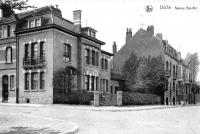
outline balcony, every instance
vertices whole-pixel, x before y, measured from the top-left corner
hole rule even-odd
[[[45,58],[43,57],[34,57],[33,59],[29,58],[24,58],[23,61],[23,65],[24,69],[30,69],[37,68],[41,68],[45,67]]]
[[[170,77],[171,75],[171,73],[168,69],[167,71],[166,69],[165,74],[166,77]]]

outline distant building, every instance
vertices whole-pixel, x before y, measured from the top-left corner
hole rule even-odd
[[[112,54],[105,51],[101,50],[101,46],[106,44],[96,38],[96,30],[90,27],[81,27],[81,11],[79,10],[73,12],[73,22],[70,21],[63,18],[60,9],[56,8],[53,6],[46,6],[44,7],[21,13],[7,17],[2,17],[0,21],[2,29],[1,33],[3,38],[0,39],[1,60],[0,63],[0,81],[2,81],[0,92],[0,99],[4,102],[14,102],[17,100],[21,103],[27,102],[32,103],[53,103],[56,92],[53,85],[54,73],[58,71],[68,69],[75,77],[74,82],[76,86],[71,91],[84,90],[91,92],[97,91],[104,92],[110,92],[110,64]]]
[[[128,60],[129,56],[134,52],[135,53],[139,56],[144,56],[146,57],[150,55],[153,56],[162,56],[164,60],[165,64],[165,69],[167,80],[168,80],[166,84],[167,90],[164,94],[164,103],[167,105],[172,105],[179,104],[184,101],[186,103],[193,103],[192,99],[193,95],[191,91],[191,80],[190,82],[191,76],[190,69],[189,69],[181,58],[181,54],[174,49],[168,42],[168,41],[162,39],[162,34],[158,34],[154,37],[154,27],[152,26],[148,26],[147,30],[141,29],[138,30],[135,34],[136,35],[132,35],[132,29],[127,29],[126,36],[126,42],[125,44],[119,51],[115,52],[112,63],[113,69],[111,74],[111,79],[115,77],[116,77],[117,74],[119,79],[122,74],[122,70],[126,60]],[[119,87],[122,85],[120,90],[123,90],[123,85],[118,83]],[[116,84],[118,80],[111,80],[113,81],[111,82]]]

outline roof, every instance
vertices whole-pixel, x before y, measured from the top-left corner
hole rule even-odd
[[[143,56],[147,57],[151,55],[152,56],[157,56],[164,55],[164,49],[161,40],[156,37],[146,30],[142,29],[139,29],[135,34],[134,36],[127,40],[126,44],[113,56],[113,64],[115,73],[121,74],[122,72],[122,70],[126,60],[130,57],[132,53],[136,53],[139,56]]]
[[[113,54],[103,50],[101,50],[101,53],[111,56],[113,56]]]

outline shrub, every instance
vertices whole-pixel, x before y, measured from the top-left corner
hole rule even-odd
[[[155,95],[149,94],[138,93],[132,92],[123,92],[123,98],[122,96],[123,105],[145,105],[160,104],[161,102],[161,101],[160,97]]]

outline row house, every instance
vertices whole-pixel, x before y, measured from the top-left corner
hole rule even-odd
[[[53,85],[56,78],[55,74],[60,71],[65,70],[69,73],[74,76],[73,84],[77,85],[69,90],[74,91],[85,90],[89,92],[99,91],[100,92],[110,92],[110,67],[112,54],[108,52],[101,50],[101,46],[106,44],[104,42],[98,39],[96,35],[97,31],[93,28],[89,27],[82,27],[81,22],[81,11],[77,10],[73,12],[73,22],[69,21],[62,17],[62,13],[58,7],[50,6],[44,6],[46,7],[39,8],[29,11],[16,14],[12,14],[8,17],[2,17],[0,21],[3,31],[0,33],[4,33],[0,41],[1,58],[0,73],[2,83],[0,87],[0,99],[3,101],[10,101],[22,103],[26,102],[31,103],[55,103],[55,99],[58,94],[57,88]],[[7,32],[5,32],[4,22],[6,24]],[[11,17],[14,21],[9,21]]]

